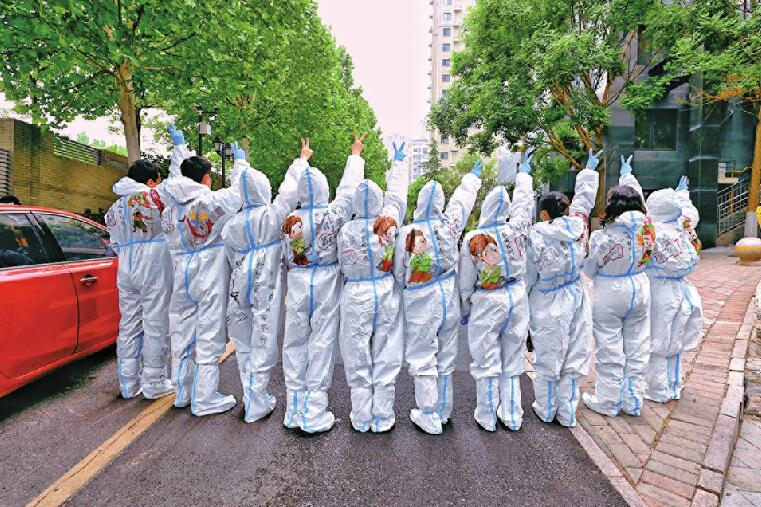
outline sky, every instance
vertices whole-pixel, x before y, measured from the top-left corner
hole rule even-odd
[[[318,0],[320,16],[325,24],[330,27],[338,44],[346,47],[353,60],[355,84],[363,89],[363,94],[376,113],[384,138],[394,135],[410,138],[425,137],[425,118],[428,111],[428,63],[430,37],[429,0]],[[101,118],[91,121],[76,119],[60,132],[74,139],[82,131],[91,139],[99,139],[109,144],[126,145],[121,133],[109,133],[109,119]],[[0,108],[12,108],[11,104],[0,93]],[[143,138],[144,148],[148,139]]]

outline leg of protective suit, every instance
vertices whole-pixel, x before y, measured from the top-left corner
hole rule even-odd
[[[313,312],[310,320],[311,334],[307,349],[308,363],[306,375],[307,392],[305,396],[300,426],[302,430],[312,433],[326,431],[332,428],[335,420],[333,413],[327,410],[328,404],[327,390],[331,385],[335,359],[335,354],[338,344],[340,296],[343,283],[338,266],[331,267],[318,269],[314,277],[315,286],[312,297]]]
[[[173,393],[174,389],[168,377],[166,361],[166,356],[169,349],[169,307],[172,290],[172,275],[171,260],[165,244],[150,244],[144,245],[150,253],[149,261],[141,272],[143,280],[142,298],[144,339],[143,352],[143,373],[141,383],[144,396],[148,399],[155,399]]]
[[[485,429],[492,431],[496,431],[497,410],[499,406],[499,379],[502,368],[500,333],[509,313],[508,301],[503,291],[482,291],[474,293],[472,297],[472,305],[468,329],[468,343],[472,361],[470,365],[470,372],[476,381],[477,395],[474,417],[478,424]]]
[[[139,289],[133,288],[130,274],[126,267],[122,268],[121,263],[117,281],[117,285],[119,289],[119,305],[121,316],[119,326],[119,334],[117,340],[117,375],[121,394],[123,398],[128,399],[137,396],[140,392],[141,359],[143,339],[142,318],[142,305]]]
[[[635,277],[639,283],[634,308],[623,321],[623,348],[626,359],[623,382],[623,403],[622,408],[627,414],[639,417],[643,403],[643,396],[647,387],[645,380],[645,374],[650,354],[650,333],[651,329],[650,314],[650,290],[648,278],[644,275],[639,275]]]
[[[520,375],[525,372],[525,345],[528,333],[529,319],[528,302],[523,284],[518,283],[509,287],[507,291],[509,300],[512,306],[501,332],[501,345],[502,369],[500,379],[500,405],[498,414],[503,423],[514,432],[521,428],[523,412],[521,401]]]
[[[395,400],[395,383],[401,368],[403,357],[403,320],[401,302],[401,295],[395,287],[393,279],[388,278],[379,283],[379,313],[376,322],[376,327],[372,340],[373,366],[373,415],[372,432],[382,432],[390,430],[395,424],[394,404]]]
[[[424,431],[433,434],[441,434],[441,423],[436,407],[438,401],[437,382],[438,370],[437,365],[438,339],[438,331],[444,321],[443,317],[444,309],[439,286],[435,284],[421,289],[403,291],[404,313],[405,359],[409,364],[409,374],[414,377],[417,409],[413,409],[410,414],[412,421]]]
[[[169,316],[172,362],[172,376],[176,394],[174,406],[179,408],[188,406],[191,401],[193,375],[195,368],[194,358],[196,330],[196,316],[197,306],[187,298],[185,290],[183,263],[177,263],[174,275],[174,287],[171,298]]]
[[[648,386],[644,398],[660,403],[665,403],[671,399],[671,381],[670,376],[673,372],[669,366],[669,358],[652,351],[650,355],[647,370],[647,376]]]
[[[689,351],[695,349],[699,344],[702,337],[703,316],[702,307],[702,300],[695,286],[687,280],[683,281],[684,299],[685,304],[689,307],[690,315],[685,325],[685,329],[683,341],[683,351]]]
[[[554,420],[558,405],[557,398],[557,388],[565,352],[568,344],[570,324],[569,316],[572,318],[573,301],[572,294],[566,288],[555,291],[543,293],[536,290],[530,294],[530,327],[533,346],[533,363],[535,374],[532,380],[535,400],[532,404],[533,410],[542,421],[550,423]]]
[[[456,290],[455,279],[450,279],[442,282],[443,291],[446,296],[446,312],[444,322],[438,333],[438,348],[437,359],[438,379],[437,383],[438,391],[438,403],[437,410],[442,424],[446,424],[451,416],[454,400],[454,394],[453,375],[458,348],[460,306],[459,295]]]
[[[373,377],[371,347],[370,343],[373,330],[374,302],[372,296],[372,287],[370,283],[350,283],[345,287],[341,297],[340,312],[340,325],[339,342],[347,383],[350,388],[352,407],[350,416],[352,424],[355,430],[362,432],[368,431],[373,421],[373,388],[372,383]]]
[[[573,293],[573,298],[575,309],[570,327],[569,342],[560,375],[557,391],[557,409],[556,418],[561,425],[573,428],[576,424],[576,410],[580,399],[579,386],[580,382],[589,372],[593,346],[592,325],[591,302],[582,284],[580,283],[575,286]]]
[[[669,384],[667,380],[668,369],[666,365],[667,357],[672,355],[679,350],[684,333],[684,325],[688,315],[683,316],[681,311],[683,304],[683,294],[682,283],[677,280],[656,279],[651,281],[651,353],[646,375],[647,389],[644,397],[660,403],[665,403],[670,399]]]
[[[191,408],[193,415],[202,416],[224,412],[234,407],[236,402],[232,395],[224,395],[218,392],[219,380],[219,363],[226,346],[226,305],[228,300],[229,266],[223,249],[218,248],[204,251],[192,256],[197,259],[199,264],[196,270],[189,272],[194,273],[191,281],[190,294],[198,302],[195,351],[196,359]]]
[[[227,332],[229,337],[235,346],[236,360],[242,387],[244,407],[248,405],[249,394],[248,385],[248,381],[249,377],[247,369],[250,355],[252,327],[252,322],[251,307],[241,303],[233,297],[228,298],[227,315]]]
[[[622,333],[623,325],[623,316],[628,311],[631,298],[631,290],[629,282],[625,285],[617,281],[612,283],[598,279],[596,282],[593,306],[593,325],[595,341],[596,376],[595,391],[594,396],[584,392],[582,399],[589,408],[604,415],[617,416],[621,408],[622,384],[626,359],[624,353]]]
[[[557,393],[559,379],[553,377],[549,377],[536,372],[533,379],[533,387],[535,400],[532,404],[533,410],[542,421],[549,423],[553,421],[556,415],[559,403]]]
[[[311,331],[310,322],[310,294],[309,287],[311,270],[303,269],[289,271],[287,281],[288,287],[282,357],[285,382],[287,393],[287,404],[284,419],[284,425],[289,428],[298,428],[301,415],[301,409],[306,391],[306,374],[308,362],[307,355],[308,342]]]

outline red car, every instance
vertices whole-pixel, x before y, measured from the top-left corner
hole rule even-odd
[[[118,332],[119,319],[117,278],[117,259],[109,244],[109,234],[102,225],[70,212],[54,209],[0,204],[0,397],[64,364],[102,349],[114,343]]]

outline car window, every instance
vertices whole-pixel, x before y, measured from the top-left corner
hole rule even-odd
[[[40,238],[26,214],[22,213],[0,213],[0,268],[41,264],[49,261]]]
[[[60,215],[39,213],[35,215],[45,223],[60,247],[67,261],[87,260],[115,256],[110,246],[108,232],[85,222],[71,217]]]

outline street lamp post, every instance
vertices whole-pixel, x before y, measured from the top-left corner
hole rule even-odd
[[[198,114],[198,143],[197,156],[203,156],[203,136],[211,134],[210,124],[206,121],[204,121],[204,115],[206,115],[210,121],[216,116],[218,110],[215,107],[211,110],[206,110],[200,106],[196,106],[196,111]]]
[[[221,179],[222,177],[221,187],[225,187],[226,185],[225,162],[227,157],[231,157],[232,153],[232,149],[231,144],[223,142],[221,138],[217,136],[214,141],[214,148],[216,152],[220,155],[221,159]]]

